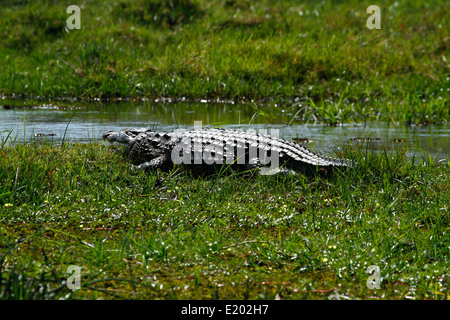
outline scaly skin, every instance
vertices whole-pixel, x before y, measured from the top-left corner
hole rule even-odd
[[[307,173],[324,172],[328,173],[337,167],[345,168],[350,165],[348,160],[322,157],[300,145],[299,144],[268,135],[246,131],[223,129],[205,129],[175,132],[157,132],[143,128],[122,131],[107,131],[101,137],[111,143],[117,142],[125,145],[124,152],[132,162],[140,168],[145,170],[153,168],[169,168],[176,164],[182,164],[186,166],[206,169],[210,166],[227,164],[235,167],[247,169],[258,168],[264,174],[287,171],[296,171]]]

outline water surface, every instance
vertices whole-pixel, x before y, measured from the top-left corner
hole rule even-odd
[[[406,126],[388,123],[347,124],[336,126],[329,126],[322,124],[303,124],[293,108],[274,108],[263,110],[272,113],[273,117],[269,118],[262,116],[249,104],[186,102],[175,103],[134,101],[110,103],[86,103],[82,102],[45,104],[27,103],[23,101],[12,101],[2,100],[0,104],[0,136],[4,139],[9,135],[8,140],[25,142],[46,140],[58,143],[65,142],[94,142],[101,141],[101,133],[107,130],[122,130],[127,128],[148,127],[157,130],[171,131],[177,129],[193,129],[195,120],[205,127],[220,127],[245,130],[252,129],[259,131],[264,130],[268,133],[277,135],[284,139],[295,140],[324,154],[328,154],[334,149],[349,143],[359,148],[363,145],[373,150],[392,150],[408,147],[408,155],[432,157],[437,161],[445,161],[450,154],[450,125]]]

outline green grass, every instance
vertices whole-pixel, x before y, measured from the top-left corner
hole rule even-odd
[[[327,122],[359,122],[364,120],[399,121],[422,123],[449,121],[449,24],[447,18],[450,10],[447,1],[378,1],[382,17],[380,30],[369,30],[366,26],[368,1],[349,1],[345,2],[315,1],[301,4],[296,1],[217,1],[187,0],[167,1],[151,0],[83,1],[81,11],[81,30],[64,31],[67,5],[56,1],[27,1],[11,0],[0,8],[1,23],[0,28],[0,58],[3,63],[0,75],[0,94],[50,99],[75,97],[87,99],[102,98],[154,98],[165,97],[194,99],[221,99],[241,101],[255,100],[288,105],[295,104],[317,111],[315,116]]]
[[[431,160],[405,158],[405,152],[379,153],[346,148],[337,155],[358,161],[358,167],[329,177],[216,175],[200,178],[182,170],[145,173],[131,169],[127,161],[107,147],[98,144],[38,145],[31,143],[0,147],[0,299],[60,299],[274,299],[277,295],[285,299],[332,299],[336,293],[351,299],[449,299],[449,231],[450,181],[448,164],[434,165]],[[72,292],[65,285],[69,265],[81,266],[81,289]],[[379,265],[382,278],[380,290],[368,289],[366,269],[372,265]]]
[[[337,156],[356,160],[359,166],[329,177],[216,175],[200,178],[179,170],[145,173],[131,169],[128,163],[108,147],[96,143],[55,145],[13,142],[13,136],[0,132],[0,299],[275,299],[321,299],[325,298],[376,299],[449,299],[450,218],[449,162],[436,166],[431,159],[407,159],[406,152],[371,152],[363,147],[343,149]],[[284,105],[303,122],[315,121],[328,124],[371,121],[389,121],[413,124],[449,122],[449,6],[447,1],[378,1],[382,15],[381,30],[366,29],[368,1],[318,1],[300,4],[296,1],[119,0],[82,2],[81,30],[64,31],[67,4],[56,1],[33,1],[11,0],[1,5],[0,44],[0,96],[38,100],[142,98],[215,99],[254,102],[254,109],[270,119],[275,114],[260,105]],[[68,266],[81,266],[81,289],[72,292],[66,286]],[[381,289],[368,289],[368,266],[380,266]]]

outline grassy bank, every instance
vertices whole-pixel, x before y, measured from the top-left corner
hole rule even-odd
[[[449,25],[448,21],[449,7],[447,1],[378,1],[381,12],[381,29],[368,30],[366,9],[372,2],[349,1],[335,4],[329,1],[302,3],[295,1],[211,1],[191,0],[165,1],[151,0],[83,1],[81,5],[81,30],[64,31],[64,23],[69,16],[66,12],[67,6],[58,1],[28,1],[10,0],[0,7],[0,59],[3,63],[0,75],[0,94],[54,99],[64,97],[91,98],[155,98],[160,97],[273,101],[287,103],[300,103],[329,118],[348,119],[350,113],[356,119],[429,123],[449,120]]]
[[[18,145],[12,147],[2,146],[0,152],[0,299],[108,298],[159,299],[318,299],[326,298],[399,299],[449,299],[449,228],[450,184],[448,164],[437,166],[425,159],[415,163],[401,152],[393,154],[365,152],[362,146],[359,151],[345,150],[337,155],[358,160],[358,168],[326,178],[322,177],[264,176],[246,177],[239,175],[213,176],[205,178],[191,177],[189,172],[181,171],[145,173],[131,169],[121,156],[98,144],[80,144],[60,146]],[[66,287],[67,268],[72,265],[81,267],[81,289],[73,292]],[[367,268],[372,265],[380,266],[381,289],[369,289]]]
[[[12,138],[0,133],[0,299],[276,299],[449,299],[450,216],[449,162],[436,166],[431,159],[407,159],[406,152],[368,152],[363,145],[355,149],[345,148],[336,155],[356,161],[359,166],[329,177],[216,175],[200,178],[176,169],[170,172],[142,172],[133,170],[123,158],[102,144],[69,144],[5,143]],[[351,1],[333,4],[329,0],[300,4],[296,1],[254,1],[152,0],[82,1],[80,30],[65,31],[66,7],[58,1],[30,1],[10,0],[0,6],[0,96],[50,100],[72,98],[83,99],[148,98],[254,100],[256,113],[259,103],[283,104],[304,122],[312,120],[330,124],[347,122],[386,121],[423,124],[449,121],[449,7],[446,1],[379,1],[382,17],[380,31],[366,28],[368,2]],[[81,289],[72,292],[66,287],[69,266],[81,267]],[[380,289],[369,289],[367,267],[380,267]]]

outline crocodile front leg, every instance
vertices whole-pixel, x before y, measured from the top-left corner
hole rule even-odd
[[[137,167],[137,168],[145,171],[148,170],[160,168],[166,165],[168,162],[166,155],[162,155],[149,161],[143,163],[135,167]]]

